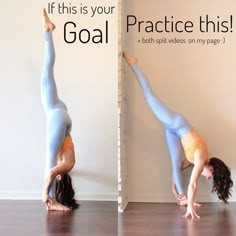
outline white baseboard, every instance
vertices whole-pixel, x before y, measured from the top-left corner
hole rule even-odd
[[[161,202],[175,202],[175,200],[173,196],[172,195],[168,195],[158,194],[159,195],[153,194],[139,194],[135,195],[128,195],[128,202],[155,202],[153,203],[158,202],[156,203]]]
[[[40,192],[0,192],[0,200],[41,200],[42,197],[42,193]],[[118,197],[118,195],[117,194],[109,193],[104,194],[88,193],[80,193],[75,195],[75,199],[79,200],[94,201],[117,201]]]
[[[42,198],[42,193],[36,192],[0,192],[0,199],[3,200],[41,200]]]
[[[154,195],[142,194],[138,194],[140,195],[136,195],[128,196],[128,202],[141,202],[166,203],[174,203],[176,202],[175,198],[171,195]],[[198,194],[195,199],[197,203],[198,202],[219,202],[218,197],[212,194],[207,195],[209,194],[204,195]],[[229,199],[229,202],[236,202],[236,201],[235,197],[233,197]]]
[[[80,200],[91,201],[118,201],[118,194],[109,193],[105,194],[88,193],[80,193],[76,194],[76,199]]]

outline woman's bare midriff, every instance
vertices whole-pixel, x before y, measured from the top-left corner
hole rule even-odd
[[[75,159],[74,150],[71,149],[73,148],[68,148],[70,149],[66,149],[61,155],[57,157],[57,164],[65,164],[71,169],[72,169],[75,163]]]

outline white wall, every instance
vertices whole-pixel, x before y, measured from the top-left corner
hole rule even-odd
[[[236,3],[232,1],[217,2],[212,0],[207,2],[202,0],[194,2],[178,1],[150,0],[145,1],[139,0],[126,1],[126,15],[131,14],[135,15],[141,20],[155,20],[173,15],[175,19],[192,20],[196,25],[200,15],[208,14],[212,16],[219,16],[228,19],[228,15],[233,14],[233,33],[212,33],[202,34],[197,30],[193,33],[172,33],[161,34],[155,33],[148,35],[155,38],[167,37],[189,38],[226,38],[226,44],[215,46],[211,45],[205,46],[184,44],[168,45],[141,44],[137,41],[148,34],[133,30],[126,35],[126,50],[139,58],[139,65],[149,79],[154,91],[172,109],[184,114],[205,140],[209,149],[210,156],[222,157],[226,164],[231,168],[234,181],[236,176],[235,142],[236,138],[236,108],[235,104],[236,98],[236,72],[235,68],[236,58],[236,33],[235,16]],[[171,164],[165,139],[164,128],[151,112],[145,101],[140,87],[129,69],[127,76],[128,106],[127,131],[128,143],[127,147],[128,163],[128,201],[151,201],[156,202],[175,201],[172,195],[170,182]],[[214,201],[218,199],[211,192],[211,184],[202,177],[199,180],[199,186],[196,199],[200,201]],[[184,176],[186,188],[189,179],[190,171],[185,171]],[[234,187],[231,201],[236,201],[235,193],[236,187]]]
[[[72,134],[75,146],[77,162],[73,170],[72,175],[78,199],[111,200],[117,200],[117,73],[117,33],[118,29],[117,22],[117,7],[113,15],[106,15],[97,17],[64,15],[55,14],[51,15],[52,20],[56,23],[57,27],[54,34],[54,40],[57,54],[55,70],[55,75],[61,99],[67,104],[73,123]],[[47,6],[47,2],[25,0],[12,2],[2,1],[0,11],[0,26],[1,30],[0,49],[1,54],[0,61],[0,79],[1,135],[0,139],[1,145],[0,159],[1,163],[0,194],[0,199],[37,199],[41,198],[41,192],[43,184],[45,162],[46,134],[46,120],[40,98],[40,77],[43,58],[44,45],[41,22],[41,15],[43,6]],[[63,39],[63,24],[69,20],[88,29],[103,27],[105,20],[109,20],[109,43],[100,45],[87,44],[83,45],[78,42],[70,45],[65,43]],[[111,5],[116,6],[116,1],[101,1],[96,1],[97,5]],[[91,1],[82,1],[90,5],[95,3]],[[69,1],[75,3],[79,1]]]

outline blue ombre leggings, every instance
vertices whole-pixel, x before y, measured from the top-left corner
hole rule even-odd
[[[143,91],[146,100],[149,106],[154,114],[157,118],[157,119],[161,121],[165,127],[166,131],[166,138],[171,159],[172,163],[172,171],[174,182],[177,188],[178,194],[184,193],[181,171],[181,162],[182,150],[181,137],[188,132],[191,128],[191,126],[185,118],[180,114],[172,111],[156,96],[154,94],[145,75],[142,73],[136,64],[130,66],[131,67],[136,76],[137,79]]]
[[[67,108],[65,104],[58,98],[58,94],[56,84],[54,79],[54,75],[53,70],[55,59],[55,53],[52,36],[52,32],[46,32],[44,36],[45,40],[45,52],[43,69],[42,73],[41,88],[41,92],[42,102],[46,113],[47,119],[47,139],[46,162],[46,170],[45,174],[47,175],[51,168],[55,167],[57,160],[57,156],[61,148],[64,141],[65,136],[70,133],[71,128],[72,124],[71,119],[67,112]],[[55,189],[56,181],[54,180],[51,185],[49,191],[49,196],[54,199],[55,196]]]

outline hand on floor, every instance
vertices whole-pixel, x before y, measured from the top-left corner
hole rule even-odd
[[[196,210],[195,212],[194,206],[192,206],[188,205],[186,213],[182,216],[186,219],[189,217],[194,218],[198,218],[199,220],[200,216],[198,214],[197,216]]]

